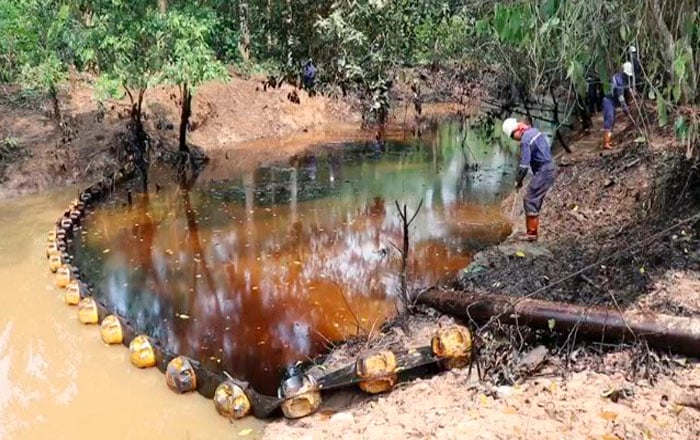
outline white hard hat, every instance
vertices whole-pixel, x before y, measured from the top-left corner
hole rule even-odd
[[[514,118],[508,118],[503,122],[502,129],[505,135],[509,137],[511,137],[513,132],[517,129],[518,125],[518,121]]]
[[[632,53],[633,53],[637,51],[636,47],[633,45],[629,47],[629,52]]]
[[[628,76],[632,76],[634,75],[634,71],[633,66],[631,62],[625,62],[622,67],[623,73],[627,75]]]

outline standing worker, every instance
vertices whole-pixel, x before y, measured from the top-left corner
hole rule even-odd
[[[587,88],[587,98],[586,102],[589,114],[592,115],[601,110],[602,106],[603,91],[600,79],[597,73],[591,68],[586,76]]]
[[[632,63],[634,76],[633,75],[632,88],[643,96],[645,91],[644,83],[643,78],[643,71],[642,67],[637,50],[635,46],[629,46],[629,52],[630,62]]]
[[[611,93],[604,96],[603,101],[603,126],[604,132],[603,145],[603,149],[610,149],[613,147],[612,140],[612,132],[615,122],[615,113],[617,107],[622,107],[625,114],[629,114],[629,108],[627,102],[629,95],[630,83],[634,75],[632,63],[626,61],[622,67],[622,72],[618,72],[612,77]]]
[[[556,173],[550,145],[545,134],[534,128],[513,118],[509,118],[504,121],[502,128],[503,132],[512,139],[520,142],[520,159],[516,181],[516,189],[520,189],[529,170],[532,169],[533,175],[524,198],[524,207],[526,218],[526,233],[525,240],[530,241],[538,241],[539,215],[544,199],[554,182]]]
[[[314,97],[315,93],[314,85],[315,87],[315,77],[317,72],[317,68],[314,64],[312,58],[306,61],[303,67],[303,84],[309,95]]]

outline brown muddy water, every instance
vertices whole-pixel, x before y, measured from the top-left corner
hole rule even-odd
[[[313,148],[287,161],[267,164],[243,173],[227,172],[227,163],[235,171],[235,158],[218,157],[197,179],[179,183],[164,170],[151,171],[148,195],[135,193],[139,183],[134,181],[131,206],[123,189],[86,220],[77,253],[78,264],[105,303],[173,352],[192,357],[209,369],[222,370],[250,382],[257,391],[274,396],[285,367],[300,361],[310,361],[336,343],[355,335],[376,332],[385,321],[395,315],[401,257],[393,245],[401,245],[401,224],[393,201],[407,204],[410,212],[425,201],[411,229],[410,284],[415,289],[452,277],[469,264],[472,253],[505,238],[510,228],[498,209],[500,194],[512,188],[512,153],[471,133],[468,151],[462,149],[458,124],[442,123],[423,141],[375,143],[368,142],[340,143]]]
[[[0,439],[80,439],[84,438],[121,439],[159,438],[188,439],[229,438],[250,427],[254,430],[246,439],[261,435],[263,424],[251,417],[231,424],[216,413],[212,402],[196,394],[181,396],[173,394],[165,384],[164,377],[157,369],[139,370],[130,365],[126,348],[122,346],[107,347],[101,341],[98,328],[78,323],[76,309],[64,305],[62,292],[54,286],[54,277],[49,273],[45,256],[46,233],[78,189],[0,202],[0,278],[4,285],[0,310]]]
[[[500,241],[510,229],[498,210],[501,194],[511,191],[513,152],[471,131],[464,150],[458,125],[444,122],[425,135],[424,141],[390,142],[383,148],[370,143],[325,143],[284,163],[272,163],[241,173],[234,158],[216,157],[197,180],[180,186],[166,171],[152,170],[148,197],[134,193],[131,207],[123,189],[87,219],[78,253],[80,266],[107,304],[174,351],[191,356],[211,367],[251,381],[259,392],[274,393],[285,366],[322,354],[330,343],[364,332],[377,332],[383,321],[394,315],[400,259],[392,244],[400,245],[401,237],[394,199],[407,204],[410,215],[422,197],[424,204],[411,230],[412,249],[408,282],[417,288],[458,273],[480,248]],[[100,341],[98,328],[79,324],[76,310],[65,305],[48,269],[44,253],[46,233],[78,189],[0,202],[0,275],[6,287],[0,314],[0,439],[49,438],[228,438],[243,432],[251,439],[262,435],[263,423],[251,417],[231,424],[215,412],[212,402],[197,394],[175,395],[166,387],[164,377],[157,369],[134,369],[124,346],[108,347]]]

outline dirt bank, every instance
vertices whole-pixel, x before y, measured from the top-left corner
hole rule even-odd
[[[129,107],[127,100],[107,101],[100,111],[95,97],[91,78],[84,77],[61,91],[60,101],[65,123],[61,127],[49,116],[50,103],[38,97],[28,97],[10,86],[0,90],[0,112],[3,116],[0,126],[0,139],[2,150],[0,157],[0,197],[6,197],[93,179],[116,166],[117,148],[126,125]],[[198,89],[194,101],[189,141],[205,150],[227,148],[254,139],[279,137],[295,132],[312,130],[317,127],[341,123],[359,125],[360,117],[350,104],[320,96],[309,98],[305,92],[298,91],[300,104],[293,103],[286,97],[294,89],[287,85],[265,90],[259,78],[246,79],[234,74],[227,83],[208,83]],[[158,88],[147,92],[144,105],[146,130],[155,142],[170,145],[176,145],[179,114],[175,89]]]
[[[575,336],[493,326],[478,330],[478,361],[482,382],[475,371],[456,371],[405,384],[387,395],[371,398],[354,391],[330,396],[322,410],[314,416],[297,421],[280,420],[266,427],[266,438],[319,439],[342,433],[343,438],[441,438],[647,439],[658,438],[681,439],[700,438],[700,410],[682,404],[696,401],[700,391],[700,362],[651,350],[637,344],[618,346],[577,341]],[[479,254],[455,287],[471,290],[526,295],[590,264],[594,269],[541,292],[537,297],[588,304],[600,304],[700,317],[700,224],[697,219],[667,233],[660,233],[700,211],[700,177],[668,137],[655,136],[648,145],[634,143],[635,134],[628,128],[620,138],[622,148],[600,154],[597,133],[574,140],[574,154],[558,157],[559,176],[542,212],[542,240],[534,247],[512,240]],[[428,310],[429,314],[413,318],[411,337],[401,336],[399,330],[388,330],[388,335],[338,349],[334,356],[346,359],[371,346],[401,347],[423,345],[442,319]],[[549,349],[536,371],[519,369],[523,357],[541,343]],[[521,228],[521,199],[512,197],[503,202],[503,210],[516,220],[516,234]],[[627,251],[630,246],[648,241],[647,245]],[[610,255],[615,256],[598,265],[593,263]],[[525,252],[525,257],[514,256],[519,249]]]
[[[671,294],[659,296],[671,283],[688,292],[697,286],[700,267],[700,223],[696,220],[684,223],[668,233],[663,232],[700,212],[700,176],[692,161],[684,157],[684,150],[675,148],[670,140],[660,137],[652,142],[652,147],[629,140],[621,148],[603,154],[586,138],[578,142],[577,154],[560,157],[556,185],[545,203],[541,218],[542,241],[535,247],[507,242],[502,246],[480,254],[458,286],[471,291],[484,291],[521,295],[540,290],[534,297],[577,303],[625,307],[642,307],[659,312],[700,317],[698,299]],[[514,217],[519,232],[523,229],[522,198],[510,198],[503,203],[504,210]],[[559,284],[561,278],[587,266],[594,266],[589,270]],[[524,250],[525,256],[520,258],[513,256],[517,250]]]
[[[700,367],[683,358],[665,359],[663,371],[645,378],[644,371],[634,369],[640,354],[632,350],[617,350],[606,353],[588,353],[581,348],[568,358],[549,351],[536,371],[523,373],[515,382],[506,385],[490,374],[493,366],[488,353],[482,353],[481,368],[456,370],[398,385],[391,393],[370,397],[355,390],[328,394],[320,410],[312,416],[298,420],[278,420],[265,427],[265,438],[276,439],[320,440],[336,436],[346,439],[512,439],[646,439],[663,438],[683,440],[698,438],[700,434],[700,411],[687,406],[700,391]],[[411,336],[395,328],[366,342],[348,344],[336,350],[328,363],[346,363],[361,351],[370,348],[422,346],[438,325],[453,322],[450,318],[429,314],[411,318]],[[479,381],[478,370],[486,379]]]
[[[83,76],[73,81],[60,92],[60,104],[64,119],[61,127],[51,116],[52,104],[42,97],[23,93],[15,87],[5,86],[0,90],[0,112],[3,116],[0,126],[0,198],[8,197],[95,179],[116,167],[129,113],[129,100],[108,100],[99,105],[94,92],[94,78]],[[376,129],[362,130],[361,108],[355,96],[339,100],[319,95],[312,96],[287,84],[274,88],[264,86],[262,77],[243,77],[232,71],[230,81],[207,83],[196,89],[188,141],[206,152],[226,151],[244,167],[266,160],[288,156],[320,141],[374,137]],[[456,74],[451,72],[429,75],[407,71],[396,82],[392,95],[392,104],[387,134],[394,137],[398,131],[416,132],[422,121],[442,115],[473,111],[478,88],[471,86],[459,86]],[[179,113],[177,88],[158,87],[147,92],[144,103],[145,127],[154,144],[175,149],[177,144]],[[411,98],[410,83],[414,76],[420,79],[424,89],[422,113],[418,119]],[[300,103],[295,103],[288,99],[289,93],[297,93]]]

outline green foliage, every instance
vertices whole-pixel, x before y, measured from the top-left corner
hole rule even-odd
[[[168,55],[163,49],[165,45],[165,23],[155,6],[148,6],[125,0],[114,0],[110,2],[98,2],[94,10],[93,25],[88,31],[90,41],[95,50],[97,64],[106,83],[119,83],[134,101],[132,90],[144,91],[154,85],[158,84],[162,68]]]
[[[644,69],[644,80],[651,83],[662,123],[672,122],[678,105],[700,102],[700,24],[695,0],[679,0],[671,7],[661,0],[571,0],[540,0],[528,2],[516,0],[454,2],[446,0],[353,0],[313,1],[272,0],[204,1],[169,0],[164,14],[158,8],[158,1],[108,0],[0,0],[0,81],[17,82],[35,90],[55,94],[56,87],[67,78],[68,65],[99,74],[97,89],[100,97],[119,97],[125,92],[137,102],[148,88],[159,84],[196,85],[208,80],[227,77],[223,63],[243,63],[246,72],[281,74],[292,83],[298,79],[304,61],[312,56],[317,66],[320,89],[358,90],[367,100],[367,109],[388,105],[388,85],[402,67],[467,60],[504,69],[532,95],[547,93],[552,88],[585,94],[586,76],[595,70],[608,92],[610,78],[626,59],[630,43],[638,47]]]
[[[209,44],[210,32],[216,21],[215,17],[204,10],[204,12],[189,8],[185,10],[169,10],[165,17],[159,17],[164,20],[162,46],[158,49],[169,55],[163,60],[163,64],[160,68],[161,76],[157,79],[162,83],[170,83],[178,85],[188,84],[191,89],[205,81],[226,77],[226,71],[222,63],[217,60],[214,52]]]
[[[3,139],[2,146],[4,151],[13,151],[19,149],[20,145],[19,143],[19,139],[11,136],[8,136]]]
[[[415,60],[417,64],[431,64],[440,60],[450,60],[463,58],[465,54],[465,44],[471,40],[476,31],[473,24],[474,20],[468,16],[465,9],[456,14],[439,20],[437,24],[432,20],[425,20],[418,24],[415,29],[416,37]]]
[[[67,65],[73,61],[71,42],[75,40],[74,32],[75,26],[69,5],[62,4],[55,5],[55,2],[48,0],[0,0],[0,33],[3,37],[0,42],[0,79],[7,81],[17,81],[25,87],[35,89],[42,92],[48,92],[55,96],[57,85],[67,77]]]
[[[684,140],[688,137],[689,127],[685,117],[679,115],[676,119],[674,126],[676,135],[679,139]]]
[[[666,102],[660,95],[656,97],[657,105],[657,109],[658,121],[659,127],[665,127],[668,123],[668,115]]]

